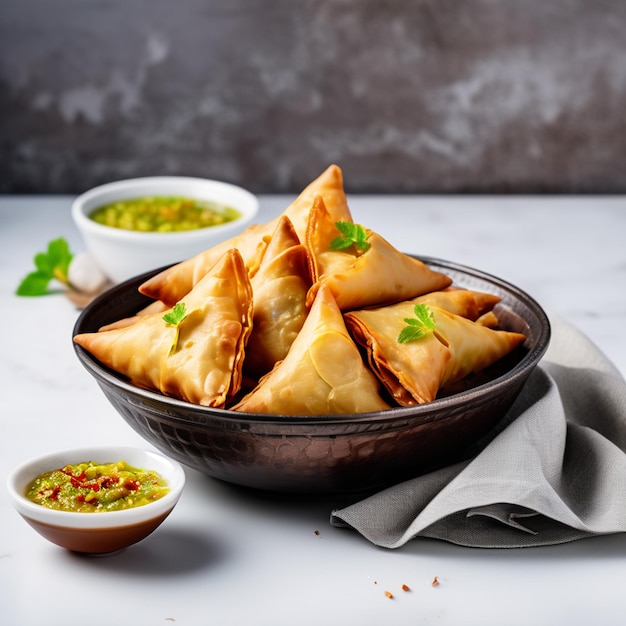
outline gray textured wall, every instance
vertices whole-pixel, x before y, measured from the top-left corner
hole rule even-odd
[[[257,192],[296,192],[332,161],[343,167],[349,192],[624,192],[626,188],[626,3],[622,0],[143,0],[2,0],[0,7],[0,193],[76,193],[101,182],[140,175],[177,174],[207,176],[241,183]]]

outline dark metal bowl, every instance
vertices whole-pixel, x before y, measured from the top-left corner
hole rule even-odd
[[[73,344],[79,359],[123,418],[144,438],[167,455],[212,477],[247,487],[283,492],[336,493],[367,492],[410,478],[435,467],[453,463],[466,457],[481,439],[502,419],[547,348],[550,336],[549,320],[540,305],[526,293],[501,279],[465,266],[432,258],[421,258],[431,267],[452,277],[455,285],[496,294],[502,299],[496,308],[502,328],[526,333],[527,339],[524,345],[487,370],[469,378],[451,394],[424,405],[396,408],[387,411],[337,416],[290,416],[249,414],[198,406],[134,386],[124,377],[106,368],[85,350]],[[96,331],[101,326],[133,314],[151,301],[137,292],[138,285],[161,270],[155,270],[119,284],[97,298],[83,310],[74,327],[73,334]]]

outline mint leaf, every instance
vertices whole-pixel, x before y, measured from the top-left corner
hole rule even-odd
[[[163,320],[169,325],[177,326],[184,320],[187,315],[186,312],[186,306],[184,302],[180,302],[174,305],[173,309],[163,315]]]
[[[341,235],[332,240],[329,246],[330,250],[340,250],[345,249],[353,245],[359,250],[363,252],[369,249],[370,245],[367,241],[367,231],[362,225],[349,222],[338,221],[334,224],[341,233]]]
[[[20,296],[38,296],[54,293],[49,287],[49,283],[53,280],[57,280],[65,285],[69,285],[68,274],[69,266],[73,256],[67,242],[64,238],[58,238],[49,243],[46,252],[36,253],[33,260],[36,270],[28,274],[21,282],[15,293]]]
[[[175,327],[175,333],[169,354],[172,354],[176,351],[179,337],[179,325],[187,316],[185,302],[179,302],[168,312],[164,314],[162,318],[167,324]]]
[[[21,296],[36,296],[48,294],[52,292],[47,288],[51,279],[47,272],[35,271],[27,275],[21,282],[16,291],[16,295]]]
[[[415,318],[404,318],[404,321],[407,325],[401,331],[397,339],[398,343],[406,343],[418,340],[434,330],[436,325],[431,308],[427,305],[421,303],[415,305],[414,310]]]

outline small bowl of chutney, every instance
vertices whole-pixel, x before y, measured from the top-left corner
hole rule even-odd
[[[258,200],[255,195],[240,186],[217,180],[180,176],[153,176],[116,181],[95,187],[78,196],[72,203],[71,215],[85,242],[87,249],[106,276],[115,284],[155,268],[182,261],[242,232],[253,220],[258,212]]]
[[[130,447],[101,446],[54,452],[26,461],[13,470],[7,480],[8,494],[15,508],[25,521],[41,535],[53,543],[74,552],[95,555],[115,553],[140,541],[153,532],[169,515],[180,498],[185,482],[185,473],[179,463],[157,452]]]

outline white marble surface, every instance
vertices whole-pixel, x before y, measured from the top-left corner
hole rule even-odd
[[[262,495],[223,484],[188,469],[188,483],[180,503],[164,525],[143,542],[119,554],[97,559],[74,556],[40,538],[9,505],[4,484],[0,487],[0,622],[5,626],[209,624],[317,625],[322,624],[425,624],[452,625],[525,624],[622,625],[626,609],[626,536],[599,537],[561,546],[516,550],[467,549],[429,540],[414,541],[398,551],[378,550],[354,532],[328,526],[333,499],[311,501]],[[503,277],[532,294],[550,313],[564,316],[584,331],[626,375],[626,198],[554,198],[409,197],[350,197],[354,219],[380,232],[401,250],[460,262]],[[70,197],[0,197],[0,308],[4,313],[0,367],[2,436],[0,440],[0,472],[3,476],[25,458],[59,448],[94,444],[147,445],[121,419],[74,356],[70,335],[78,312],[65,297],[19,298],[13,295],[18,282],[31,268],[33,254],[55,237],[66,236],[75,252],[84,247],[69,218]],[[268,219],[284,209],[290,197],[262,197],[260,219]],[[384,596],[385,589],[395,593],[393,601]],[[401,592],[402,583],[410,586],[411,592]],[[435,575],[442,584],[431,587]]]

